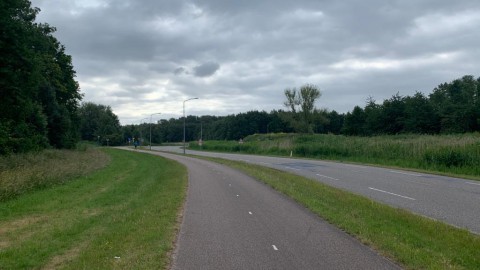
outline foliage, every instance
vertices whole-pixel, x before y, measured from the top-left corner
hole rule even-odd
[[[415,169],[456,175],[467,176],[480,179],[480,133],[469,133],[456,135],[405,135],[365,137],[360,137],[326,134],[307,135],[303,134],[270,134],[264,135],[258,134],[246,137],[242,145],[235,141],[206,141],[201,147],[195,144],[190,144],[190,149],[200,149],[210,151],[239,152],[243,153],[287,156],[291,153],[296,157],[317,158],[334,160],[366,163]]]
[[[38,24],[33,21],[40,10],[32,7],[28,0],[13,0],[0,3],[0,50],[0,104],[0,134],[4,136],[0,140],[0,154],[4,154],[33,151],[45,148],[50,145],[57,148],[74,148],[77,140],[76,111],[81,97],[78,84],[74,79],[75,75],[71,62],[71,57],[65,53],[65,48],[53,36],[55,29],[47,24]]]
[[[284,93],[287,100],[283,104],[288,108],[290,108],[291,112],[289,120],[290,124],[295,130],[296,132],[305,133],[312,133],[313,129],[312,125],[315,108],[315,101],[321,96],[321,92],[317,86],[310,84],[306,84],[301,86],[299,90],[295,88],[291,89],[289,88],[285,89]]]
[[[343,134],[366,136],[388,134],[415,133],[426,134],[439,134],[460,133],[480,131],[480,78],[475,79],[471,74],[447,83],[439,84],[428,97],[418,91],[412,96],[402,96],[397,93],[389,99],[384,100],[382,104],[377,104],[370,96],[364,109],[357,106],[345,115],[344,125],[342,130]]]
[[[80,123],[80,132],[82,140],[94,141],[102,145],[107,145],[107,138],[108,140],[108,145],[122,145],[124,142],[123,134],[121,132],[121,127],[117,115],[114,114],[109,106],[102,105],[91,102],[85,102],[80,107],[78,111],[78,116]]]

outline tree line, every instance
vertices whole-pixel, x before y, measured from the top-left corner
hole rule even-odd
[[[411,96],[402,96],[398,93],[380,103],[376,102],[373,97],[368,97],[364,107],[355,106],[352,111],[345,113],[339,113],[334,110],[320,109],[315,108],[314,103],[321,95],[320,89],[316,86],[307,84],[297,89],[287,88],[284,92],[286,100],[284,104],[287,110],[274,110],[270,112],[260,111],[253,111],[225,116],[186,116],[186,141],[202,140],[238,140],[252,134],[259,133],[327,133],[354,136],[367,136],[405,134],[437,134],[462,133],[480,131],[480,78],[475,79],[472,75],[467,75],[448,83],[443,83],[438,86],[428,95],[418,92]],[[160,120],[153,124],[145,123],[138,125],[128,125],[121,128],[123,138],[138,138],[145,143],[149,143],[151,127],[152,143],[169,142],[179,142],[183,140],[183,118],[173,118],[168,120]]]
[[[56,29],[45,23],[35,23],[36,16],[40,10],[32,7],[30,2],[25,0],[0,1],[0,147],[0,154],[5,154],[38,150],[49,147],[64,148],[73,148],[78,140],[78,119],[77,108],[82,97],[79,91],[79,84],[74,80],[75,75],[71,57],[65,53],[65,47],[52,35]]]
[[[397,93],[389,99],[384,100],[382,104],[377,104],[373,98],[368,98],[364,108],[357,106],[344,116],[344,122],[341,133],[347,135],[359,135],[366,136],[386,134],[414,133],[427,134],[454,133],[462,133],[480,131],[480,78],[475,79],[471,74],[448,83],[444,83],[435,88],[431,94],[427,95],[417,92],[412,96],[402,96]]]

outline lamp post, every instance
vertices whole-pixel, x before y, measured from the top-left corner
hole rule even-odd
[[[152,142],[151,137],[152,139],[151,129],[151,125],[152,117],[153,115],[162,114],[160,113],[153,113],[155,114],[151,114],[150,117],[150,125],[149,123],[150,127],[150,133],[149,131],[150,135],[150,152],[152,148]]]
[[[189,101],[190,100],[199,99],[195,97],[196,98],[191,98],[183,101],[183,116],[184,120],[183,135],[183,153],[185,156],[186,152],[186,132],[185,109],[185,102]]]
[[[148,117],[146,118],[144,118],[140,120],[139,129],[140,135],[139,142],[141,143],[143,138],[143,134],[141,128],[142,123],[144,123],[143,120],[147,120],[148,122],[149,118]]]

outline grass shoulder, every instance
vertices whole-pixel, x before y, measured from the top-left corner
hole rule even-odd
[[[476,180],[480,180],[480,133],[467,133],[469,134],[446,135],[400,135],[365,137],[358,137],[327,134],[259,134],[248,136],[240,143],[236,141],[204,141],[202,147],[195,143],[190,144],[191,149],[196,150],[254,154],[303,158],[319,159],[352,163],[359,163],[379,166],[399,168]]]
[[[108,166],[85,175],[73,179],[61,185],[56,185],[24,194],[0,203],[0,269],[58,269],[166,269],[169,263],[169,253],[173,248],[173,242],[179,225],[177,217],[186,196],[187,178],[186,168],[177,163],[160,157],[113,149],[103,149],[110,159]]]
[[[221,163],[240,170],[268,185],[293,199],[321,217],[365,243],[408,269],[480,269],[480,237],[467,231],[446,224],[413,214],[405,210],[398,209],[379,203],[358,195],[322,184],[316,181],[282,171],[242,162],[212,158],[198,157]]]

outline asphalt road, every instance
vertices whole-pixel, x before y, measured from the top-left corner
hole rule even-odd
[[[194,158],[159,152],[144,151],[175,160],[185,165],[189,172],[189,185],[183,220],[178,238],[177,247],[173,255],[173,269],[400,269],[399,267],[350,236],[319,218],[287,197],[280,194],[269,187],[237,171],[222,165]]]
[[[407,171],[382,168],[316,160],[271,157],[251,155],[216,153],[187,150],[187,154],[216,157],[253,163],[286,171],[311,178],[323,183],[359,194],[380,202],[396,207],[406,209],[418,214],[469,230],[474,233],[480,234],[480,182],[456,178]],[[178,147],[170,147],[153,147],[152,150],[167,151],[180,153],[184,151]]]

